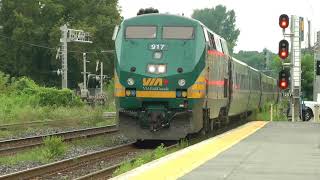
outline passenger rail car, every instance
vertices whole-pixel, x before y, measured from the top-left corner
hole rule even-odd
[[[181,16],[162,14],[147,14],[124,20],[115,35],[116,58],[115,65],[115,92],[117,111],[117,118],[120,130],[131,138],[144,140],[149,139],[176,140],[200,131],[205,132],[212,130],[215,123],[228,123],[228,117],[245,113],[255,110],[266,101],[274,101],[277,95],[276,84],[275,80],[263,74],[257,70],[230,56],[228,51],[227,42],[220,36],[211,31],[199,21]]]

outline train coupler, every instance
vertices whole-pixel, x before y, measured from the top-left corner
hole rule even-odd
[[[148,128],[153,132],[159,131],[160,129],[169,127],[170,126],[170,122],[173,116],[171,111],[169,111],[166,109],[147,109],[149,110],[141,111],[139,114],[140,126],[145,129]]]

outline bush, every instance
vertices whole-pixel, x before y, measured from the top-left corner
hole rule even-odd
[[[10,81],[10,76],[5,74],[4,73],[0,71],[0,93],[6,93],[8,90],[8,84]]]
[[[18,91],[22,91],[26,89],[31,90],[35,90],[40,87],[32,80],[26,77],[23,77],[13,83],[12,88],[13,86],[14,90]]]
[[[38,91],[39,101],[39,105],[42,106],[81,106],[84,104],[83,103],[80,98],[73,93],[74,92],[68,89],[59,90],[54,88],[40,88],[39,93]]]
[[[48,161],[59,157],[65,154],[66,150],[66,146],[64,143],[62,138],[61,137],[51,136],[44,138],[44,147],[42,151],[42,155],[44,158],[44,159],[48,160]]]

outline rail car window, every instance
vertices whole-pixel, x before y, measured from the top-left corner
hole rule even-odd
[[[220,39],[221,43],[221,46],[224,54],[229,54],[228,51],[228,49],[227,44],[225,40]]]
[[[156,26],[129,26],[126,28],[125,37],[128,39],[152,39],[156,38],[156,30],[157,30]]]
[[[194,28],[192,27],[163,27],[163,39],[184,39],[182,40],[194,39]]]
[[[213,34],[209,33],[209,39],[211,46],[210,48],[216,50],[216,46],[214,36]]]
[[[220,42],[220,38],[217,36],[215,36],[215,39],[216,47],[219,52],[224,52],[222,50],[222,46]]]

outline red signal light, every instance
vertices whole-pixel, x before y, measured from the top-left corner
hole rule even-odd
[[[286,21],[282,21],[281,23],[281,27],[284,28],[284,27],[288,27],[288,25]]]
[[[285,81],[281,81],[280,84],[280,88],[285,89],[287,88],[287,82]]]
[[[290,74],[288,70],[281,70],[279,73],[279,82],[278,80],[279,84],[278,85],[281,90],[284,90],[288,88],[289,86],[289,80]]]
[[[280,14],[279,21],[279,26],[284,29],[288,27],[289,25],[289,19],[288,15],[284,14],[282,14],[281,16]]]
[[[281,59],[284,59],[288,57],[289,53],[289,44],[287,40],[281,40],[279,43],[279,50],[278,54]]]
[[[280,54],[280,56],[282,59],[286,59],[284,58],[288,57],[288,55],[286,51],[282,51]]]

